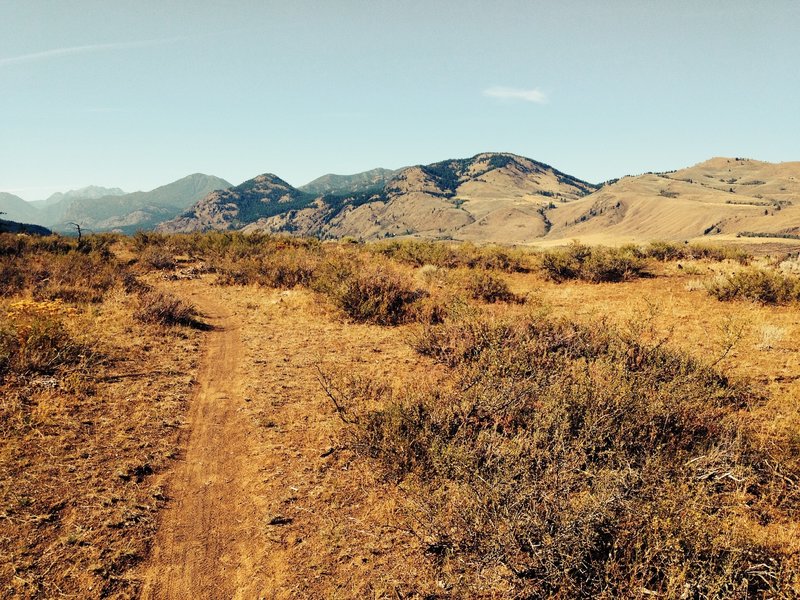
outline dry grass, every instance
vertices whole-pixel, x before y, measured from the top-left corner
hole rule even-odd
[[[429,542],[429,552],[439,557],[443,576],[455,596],[488,594],[498,585],[521,597],[634,597],[646,590],[667,596],[723,597],[777,594],[789,597],[796,585],[797,560],[742,532],[765,515],[784,520],[791,517],[799,499],[795,483],[800,475],[800,453],[789,451],[779,460],[762,450],[748,426],[747,412],[763,400],[753,389],[733,382],[689,356],[665,348],[663,339],[646,340],[642,322],[626,332],[609,327],[588,329],[565,321],[534,319],[509,321],[471,317],[426,328],[415,347],[454,369],[448,384],[421,385],[398,397],[375,385],[351,385],[342,402],[355,425],[353,447],[376,462],[411,495],[409,525]],[[358,405],[382,407],[358,413]]]
[[[108,251],[109,240],[26,239],[0,235],[0,246],[12,260],[4,266],[17,275],[13,289],[6,285],[0,304],[0,529],[0,595],[9,598],[123,598],[136,596],[136,585],[125,576],[131,566],[143,558],[156,525],[155,513],[164,505],[163,474],[178,452],[177,429],[190,387],[196,333],[135,324],[133,313],[138,297],[124,291],[125,270]]]
[[[273,589],[306,596],[445,597],[797,597],[800,566],[798,479],[800,475],[800,350],[795,308],[717,301],[695,290],[738,260],[735,254],[664,247],[613,250],[579,247],[540,255],[511,251],[412,243],[369,246],[233,234],[159,236],[146,234],[125,243],[149,281],[168,275],[175,298],[184,298],[196,273],[213,272],[225,301],[246,317],[247,361],[259,371],[246,409],[266,441],[251,458],[263,468],[271,511],[293,519],[259,555],[274,573]],[[124,573],[143,556],[164,496],[156,484],[176,449],[174,423],[182,408],[180,395],[166,393],[168,382],[190,380],[173,374],[136,378],[137,373],[183,368],[170,347],[197,343],[195,330],[133,320],[140,299],[153,298],[153,290],[115,264],[116,278],[97,298],[61,302],[75,311],[62,340],[55,329],[45,337],[54,348],[75,343],[92,350],[83,358],[34,372],[5,351],[4,409],[9,413],[2,464],[13,474],[1,492],[5,512],[0,546],[9,567],[0,573],[4,588],[21,597],[56,595],[56,588],[124,596],[134,591]],[[313,352],[336,363],[333,392],[349,425],[335,424],[333,406],[326,412],[312,372]],[[16,301],[50,285],[7,262],[6,294]],[[54,242],[52,249],[25,250],[35,273],[77,248]],[[642,299],[667,307],[642,320]],[[40,389],[30,383],[53,379],[57,387]],[[0,335],[7,348],[18,333]],[[402,345],[411,338],[417,357]],[[525,296],[527,304],[502,301]],[[61,565],[65,574],[47,579]]]

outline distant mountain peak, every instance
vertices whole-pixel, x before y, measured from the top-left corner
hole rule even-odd
[[[272,173],[265,173],[257,176],[245,183],[251,183],[254,185],[262,186],[266,185],[277,186],[294,189],[293,186],[276,175]]]
[[[56,192],[42,202],[44,205],[49,206],[66,200],[83,199],[95,199],[108,196],[119,196],[125,194],[123,190],[117,187],[109,188],[94,185],[90,185],[78,189],[70,190],[66,192]]]

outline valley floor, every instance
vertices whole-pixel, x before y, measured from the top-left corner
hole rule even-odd
[[[109,286],[103,301],[68,310],[75,331],[97,338],[100,358],[47,376],[20,374],[0,382],[0,451],[0,595],[17,598],[273,599],[296,598],[457,598],[465,590],[477,590],[471,597],[514,598],[517,574],[499,559],[479,572],[467,554],[446,557],[423,527],[425,505],[411,479],[394,478],[364,451],[357,455],[349,425],[334,401],[347,395],[335,386],[345,377],[356,389],[385,386],[402,402],[424,387],[434,395],[449,375],[447,367],[413,349],[425,326],[420,322],[391,326],[354,322],[336,307],[331,292],[311,291],[309,284],[274,288],[237,281],[244,258],[231,266],[221,261],[214,270],[147,246],[136,255],[123,248],[115,257],[137,271],[125,272],[114,262],[120,281]],[[613,283],[551,282],[537,272],[491,272],[510,286],[512,299],[489,304],[470,296],[465,312],[517,321],[564,317],[592,328],[627,333],[645,345],[675,347],[737,379],[747,380],[765,400],[739,412],[767,457],[778,440],[788,440],[775,454],[800,457],[800,312],[797,304],[769,306],[747,302],[719,302],[703,286],[721,273],[742,268],[733,261],[652,261],[652,276]],[[785,493],[761,522],[751,518],[745,503],[731,496],[744,515],[731,523],[757,546],[785,558],[789,570],[800,561],[800,523],[796,511],[797,484],[791,471]],[[416,286],[426,286],[434,300],[464,278],[480,278],[481,269],[420,267],[394,261],[390,267]],[[196,307],[206,327],[144,322],[137,315],[152,299],[152,288]],[[284,276],[282,259],[302,275],[304,255],[278,238],[279,251],[251,263]],[[353,250],[347,244],[329,248],[313,267],[323,278],[337,257]],[[360,265],[383,277],[388,261],[357,248],[367,256]],[[798,588],[796,574],[781,572],[785,598]],[[64,303],[26,301],[38,310],[67,310]],[[11,316],[15,305],[9,295],[0,305]],[[391,396],[365,393],[370,402]]]
[[[427,589],[432,583],[423,555],[423,543],[405,530],[396,515],[396,493],[348,455],[339,442],[341,423],[318,378],[317,367],[358,373],[402,387],[410,378],[428,376],[436,368],[409,348],[410,329],[348,323],[307,290],[278,291],[251,286],[214,286],[206,279],[185,279],[161,284],[172,293],[197,305],[215,328],[206,334],[206,348],[189,414],[186,449],[167,486],[169,501],[149,559],[133,575],[143,581],[142,598],[206,597],[210,598],[383,597]],[[531,297],[526,306],[493,310],[561,314],[589,323],[605,318],[618,324],[650,318],[654,335],[670,336],[669,342],[722,365],[733,374],[752,378],[775,398],[760,410],[791,423],[797,417],[800,395],[800,320],[796,308],[769,308],[743,303],[720,304],[692,286],[699,274],[686,275],[676,271],[667,277],[617,284],[548,284],[526,275],[512,276],[512,288]],[[789,545],[798,545],[800,529],[777,524],[769,534]]]

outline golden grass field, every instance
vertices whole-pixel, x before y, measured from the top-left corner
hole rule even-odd
[[[368,245],[231,234],[141,235],[131,238],[104,236],[75,240],[2,237],[0,258],[0,590],[8,598],[619,598],[792,598],[800,595],[800,269],[797,248],[774,243],[740,250],[681,246],[612,250],[579,247],[549,251],[404,242]]]

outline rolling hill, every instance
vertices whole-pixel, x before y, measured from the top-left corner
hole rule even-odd
[[[551,239],[577,239],[601,243],[663,239],[671,240],[724,237],[755,233],[767,236],[796,235],[800,232],[800,162],[776,164],[747,159],[729,158],[714,158],[688,168],[666,173],[650,173],[633,177],[624,177],[573,203],[561,205],[546,213],[553,226],[547,236]]]

